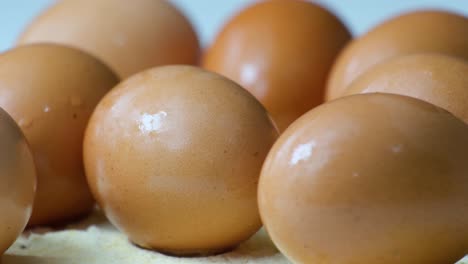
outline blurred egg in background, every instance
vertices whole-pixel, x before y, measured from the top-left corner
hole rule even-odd
[[[314,2],[321,4],[329,9],[339,16],[348,27],[352,31],[353,35],[361,35],[384,20],[404,12],[418,9],[431,8],[439,8],[468,15],[468,2],[464,0],[452,0],[448,1],[434,0],[416,0],[408,1],[404,0],[390,1],[355,0],[342,1],[338,0],[319,0]],[[217,33],[229,18],[246,6],[258,1],[255,0],[225,0],[221,1],[209,0],[171,0],[178,8],[186,14],[194,25],[200,37],[201,43],[205,48],[211,42]],[[42,11],[52,4],[56,2],[55,0],[19,0],[15,1],[0,1],[0,8],[2,15],[0,18],[0,31],[2,34],[0,41],[0,51],[4,51],[13,45],[22,31],[30,22],[35,17]]]

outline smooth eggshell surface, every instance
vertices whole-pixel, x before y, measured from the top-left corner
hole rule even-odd
[[[334,99],[343,95],[349,85],[359,76],[374,66],[395,56],[429,52],[445,54],[468,59],[468,19],[460,15],[443,11],[415,11],[391,19],[379,25],[367,33],[351,42],[341,53],[332,69],[328,82],[326,96],[328,100]]]
[[[360,263],[401,264],[425,263],[429,264],[454,263],[462,258],[468,248],[468,212],[467,208],[468,192],[468,126],[463,122],[445,110],[420,100],[405,96],[386,94],[367,94],[345,97],[325,104],[309,112],[294,123],[282,134],[268,156],[261,174],[259,186],[259,207],[263,221],[271,237],[280,250],[295,263],[356,264]]]
[[[211,254],[229,249],[253,235],[261,226],[257,203],[257,185],[262,164],[278,133],[267,112],[257,100],[241,87],[224,77],[191,66],[167,66],[149,70],[136,75],[118,85],[98,105],[87,128],[84,145],[84,159],[88,180],[94,194],[110,221],[138,245],[176,255]]]
[[[468,123],[468,61],[456,58],[438,54],[420,54],[397,57],[374,67],[362,75],[353,82],[345,93],[345,95],[379,92],[404,95],[414,97],[434,104],[449,111],[467,123]]]
[[[32,154],[23,134],[18,126],[14,121],[4,110],[0,108],[0,206],[0,256],[4,253],[7,248],[11,246],[24,229],[28,221],[31,214],[36,187],[36,170]]]
[[[184,15],[166,0],[68,0],[66,1],[58,1],[33,21],[25,30],[19,40],[19,44],[42,42],[51,42],[65,44],[82,49],[96,56],[106,63],[123,78],[151,67],[169,64],[196,64],[199,57],[199,43],[193,27]]]
[[[42,44],[33,44],[19,47],[0,55],[0,107],[4,108],[12,116],[22,129],[31,147],[38,170],[38,188],[32,216],[29,225],[39,225],[52,224],[74,218],[88,212],[92,207],[94,203],[85,179],[82,157],[82,144],[84,132],[88,119],[99,100],[108,91],[117,83],[118,79],[109,68],[93,57],[78,50],[58,45]]]
[[[253,94],[269,110],[282,132],[292,122],[304,113],[323,102],[325,86],[329,71],[338,53],[351,38],[350,33],[340,20],[327,10],[315,4],[304,1],[296,0],[285,1],[281,0],[270,0],[255,4],[242,11],[226,24],[204,56],[202,61],[203,67],[226,76],[239,83]]]

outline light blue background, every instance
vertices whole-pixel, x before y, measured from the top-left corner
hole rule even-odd
[[[385,19],[401,12],[421,8],[440,8],[455,11],[463,14],[468,15],[468,0],[362,0],[316,0],[320,3],[335,11],[356,35],[361,34],[373,26]],[[256,0],[171,0],[177,5],[188,15],[198,31],[203,44],[206,45],[210,42],[224,22],[238,10],[244,6]],[[45,8],[54,2],[54,0],[0,0],[0,51],[10,48],[14,43],[17,37],[28,22]],[[127,0],[130,2],[134,0]]]

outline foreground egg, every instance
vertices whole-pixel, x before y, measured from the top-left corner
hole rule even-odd
[[[236,81],[252,93],[270,112],[281,130],[286,129],[288,125],[304,113],[323,102],[324,98],[325,83],[330,69],[338,53],[351,38],[350,33],[338,18],[327,10],[315,4],[300,0],[268,0],[256,4],[244,10],[228,22],[204,56],[203,61],[203,67],[226,76]]]
[[[0,107],[4,108],[15,120],[20,126],[30,144],[36,162],[38,175],[38,187],[32,216],[29,225],[37,225],[52,224],[77,217],[89,211],[94,203],[85,178],[82,157],[82,144],[84,131],[89,117],[95,106],[105,93],[117,83],[117,78],[110,69],[93,57],[78,50],[58,45],[42,44],[34,44],[16,48],[0,55]]]
[[[257,100],[241,87],[224,77],[191,66],[167,66],[142,72],[121,83],[100,101],[87,128],[84,144],[84,159],[88,180],[94,194],[109,220],[135,243],[143,247],[178,255],[191,255],[216,253],[232,248],[255,233],[261,226],[257,203],[257,184],[263,162],[277,136],[277,132],[267,112]]]
[[[387,94],[366,94],[345,97],[323,105],[309,112],[290,126],[277,141],[268,156],[261,174],[259,186],[259,207],[264,224],[272,239],[281,251],[295,263],[349,264],[353,263],[406,264],[424,263],[429,264],[454,263],[463,257],[468,248],[468,212],[467,208],[468,192],[468,126],[448,112],[431,104],[409,97]]]
[[[0,206],[0,256],[4,253],[9,246],[13,243],[24,229],[28,221],[31,214],[36,186],[36,170],[32,154],[26,141],[20,129],[11,117],[5,111],[0,108]]]
[[[66,1],[59,1],[34,20],[26,29],[19,39],[20,44],[36,42],[51,42],[64,44],[85,50],[99,58],[106,63],[123,78],[151,67],[169,64],[196,64],[199,56],[199,43],[193,27],[184,15],[166,0],[68,0]]]
[[[343,50],[332,69],[328,82],[326,96],[328,100],[334,99],[343,95],[348,86],[359,76],[374,66],[391,58],[400,55],[405,55],[431,52],[444,54],[458,57],[468,59],[468,18],[456,14],[443,11],[414,11],[389,20],[376,27],[361,37],[356,39]]]
[[[344,95],[379,92],[404,95],[414,97],[431,103],[449,111],[467,123],[468,123],[468,61],[456,58],[438,54],[419,54],[394,58],[378,65],[363,74],[353,82]]]

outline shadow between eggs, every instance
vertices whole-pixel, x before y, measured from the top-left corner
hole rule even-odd
[[[190,255],[178,256],[173,254],[142,248],[134,244],[131,244],[141,250],[162,255],[168,258],[186,259],[188,264],[190,260],[206,260],[208,263],[213,261],[218,262],[221,260],[229,262],[237,263],[241,261],[250,260],[270,259],[277,255],[283,256],[281,254],[271,241],[266,231],[263,228],[249,239],[238,246],[230,249],[227,249],[216,254],[208,255]]]
[[[50,232],[62,231],[69,230],[87,230],[89,227],[94,226],[105,229],[112,228],[102,211],[96,206],[91,212],[80,216],[68,221],[61,223],[57,223],[47,226],[37,226],[27,227],[23,234],[23,235],[27,237],[31,234],[44,234]]]

